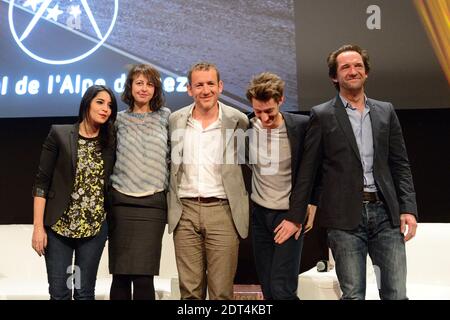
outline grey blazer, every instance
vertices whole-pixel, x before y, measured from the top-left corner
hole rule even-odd
[[[292,195],[304,216],[310,195],[314,183],[319,190],[318,207],[317,213],[319,224],[324,227],[350,230],[357,227],[361,219],[363,188],[363,172],[359,152],[350,121],[340,98],[338,96],[330,101],[312,108],[310,116],[310,121],[305,141],[305,147],[298,177],[299,189],[294,191],[298,194]],[[382,197],[394,227],[400,225],[400,213],[407,212],[417,216],[416,199],[411,171],[400,124],[391,103],[368,99],[373,134],[374,154],[373,172],[377,188]]]
[[[184,138],[183,131],[178,129],[186,129],[188,116],[193,105],[192,104],[171,114],[169,121],[169,126],[171,146],[171,163],[170,178],[168,200],[168,215],[169,233],[172,233],[176,228],[182,213],[182,205],[179,196],[179,192],[178,188],[181,180],[183,166],[181,164],[179,160],[183,158],[183,144]],[[245,187],[241,165],[235,161],[235,164],[222,164],[221,169],[223,185],[230,205],[234,224],[241,238],[246,238],[248,234],[249,218],[249,207],[248,194]],[[222,124],[223,136],[226,142],[224,145],[224,154],[231,152],[237,157],[237,150],[233,135],[225,135],[225,129],[239,130],[243,133],[248,127],[248,119],[246,115],[236,109],[219,102],[220,107],[222,111]]]

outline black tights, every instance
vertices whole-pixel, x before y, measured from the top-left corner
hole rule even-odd
[[[131,286],[133,283],[133,300],[155,300],[155,295],[153,279],[153,275],[113,275],[113,279],[110,292],[110,300],[132,300],[132,293]]]

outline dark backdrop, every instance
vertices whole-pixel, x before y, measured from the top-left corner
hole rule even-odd
[[[445,69],[440,63],[427,31],[422,22],[419,13],[412,0],[344,0],[334,1],[326,0],[294,1],[295,10],[298,93],[300,110],[306,111],[326,98],[335,94],[335,90],[329,78],[326,60],[329,53],[345,44],[357,44],[369,51],[372,67],[365,90],[370,98],[392,102],[396,109],[427,109],[450,108],[450,96],[449,83],[446,77],[448,73],[448,60]],[[371,5],[377,5],[380,10],[380,29],[368,29],[366,23],[370,16],[366,11]],[[433,23],[437,28],[446,23],[433,18]]]

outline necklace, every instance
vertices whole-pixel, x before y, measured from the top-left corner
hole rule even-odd
[[[150,117],[152,112],[148,112],[139,113],[135,112],[131,112],[129,113],[130,117],[129,118],[131,122],[138,124],[144,124],[148,121],[146,119]]]

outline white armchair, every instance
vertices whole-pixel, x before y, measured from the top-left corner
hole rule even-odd
[[[38,256],[31,246],[31,240],[33,229],[33,225],[0,225],[0,300],[49,300],[47,276],[44,258]],[[179,291],[177,283],[177,272],[172,235],[169,235],[166,229],[163,240],[160,275],[156,277],[154,281],[156,294],[156,299],[179,299]],[[102,255],[97,276],[96,291],[96,299],[102,300],[109,299],[109,293],[112,277],[109,273],[108,268],[108,246],[106,245]]]
[[[411,240],[406,243],[407,265],[407,294],[410,300],[431,300],[450,299],[450,223],[419,223],[416,236]],[[333,299],[340,299],[341,293],[335,271],[334,269],[328,272],[317,272],[316,268],[313,268],[299,275],[299,281],[298,294],[301,299],[309,300],[324,299],[332,300]],[[367,282],[366,299],[371,300],[379,299],[378,289],[375,275],[370,258],[368,258],[367,269]]]

